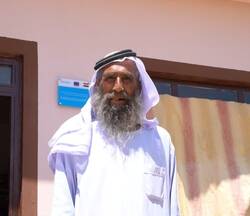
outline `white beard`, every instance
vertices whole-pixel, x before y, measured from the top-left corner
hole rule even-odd
[[[125,94],[123,96],[127,99],[128,103],[123,106],[119,107],[112,106],[110,103],[110,99],[113,97],[114,93],[109,93],[103,94],[100,88],[92,95],[91,100],[92,106],[100,127],[102,131],[104,136],[107,138],[110,143],[114,143],[120,147],[120,148],[124,148],[127,144],[134,136],[134,131],[138,129],[142,125],[141,108],[142,108],[140,96],[137,93],[134,97],[130,97]]]

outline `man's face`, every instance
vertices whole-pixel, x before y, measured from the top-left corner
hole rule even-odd
[[[103,69],[103,73],[99,84],[104,94],[113,92],[114,94],[110,101],[111,105],[118,107],[122,106],[126,104],[127,104],[127,100],[124,96],[124,91],[128,96],[132,97],[135,96],[135,95],[139,88],[138,76],[138,72],[136,66],[134,62],[130,60],[126,60],[123,62],[119,62],[111,63],[113,64],[107,66]]]
[[[99,74],[101,77],[97,79],[96,86],[96,90],[91,97],[91,101],[92,107],[97,119],[100,126],[108,138],[106,139],[115,140],[118,146],[124,146],[126,143],[134,134],[130,132],[137,130],[141,126],[142,120],[141,111],[142,107],[142,103],[141,98],[139,93],[140,89],[140,86],[138,78],[139,74],[137,70],[136,66],[134,62],[130,60],[126,60],[122,62],[116,62],[109,65],[102,69]]]

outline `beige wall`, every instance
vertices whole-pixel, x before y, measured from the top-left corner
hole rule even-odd
[[[0,10],[1,17],[0,22],[0,36],[29,40],[38,42],[39,74],[39,142],[38,175],[39,179],[38,198],[38,216],[49,216],[52,193],[52,176],[47,165],[47,155],[48,151],[47,142],[58,126],[68,117],[80,110],[76,109],[59,107],[56,103],[56,82],[59,77],[88,80],[91,75],[93,65],[98,58],[110,51],[125,48],[133,48],[140,56],[213,66],[246,70],[250,71],[250,30],[249,26],[250,20],[250,4],[237,1],[221,0],[194,1],[166,0],[162,1],[138,0],[117,1],[77,0],[72,1],[60,0],[48,1],[21,0],[2,0]]]

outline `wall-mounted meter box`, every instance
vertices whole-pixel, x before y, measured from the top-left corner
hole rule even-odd
[[[61,78],[58,80],[57,93],[58,91],[58,95],[57,102],[58,100],[58,105],[73,107],[80,108],[86,103],[89,97],[89,91],[88,86],[89,88],[89,83],[84,81],[68,79]]]

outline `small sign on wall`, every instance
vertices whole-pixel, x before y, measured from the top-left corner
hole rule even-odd
[[[83,106],[87,101],[89,97],[89,88],[88,90],[89,83],[84,81],[68,79],[60,78],[58,81],[58,97],[57,102],[58,100],[58,105],[74,107],[79,108],[83,107]]]

